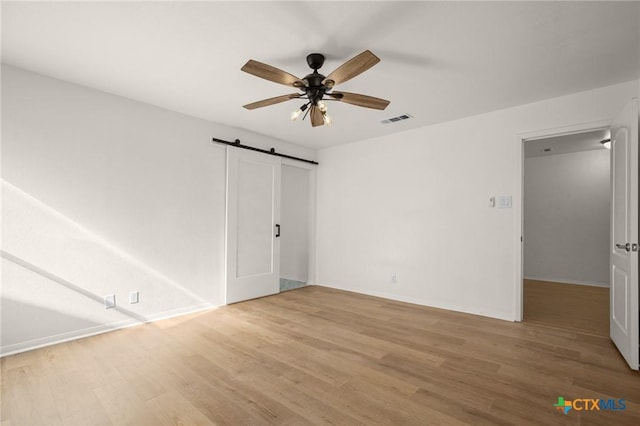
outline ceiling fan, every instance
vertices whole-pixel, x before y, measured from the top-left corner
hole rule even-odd
[[[332,91],[333,87],[337,84],[345,82],[366,71],[378,63],[381,60],[368,49],[339,66],[326,77],[318,72],[325,60],[324,54],[312,53],[307,56],[307,64],[314,71],[301,79],[289,73],[269,65],[250,59],[240,70],[264,79],[299,89],[301,93],[293,93],[262,100],[245,105],[244,108],[251,110],[295,99],[304,99],[308,101],[292,114],[291,119],[295,120],[304,112],[303,120],[308,114],[313,127],[331,124],[331,120],[327,113],[327,108],[323,100],[333,100],[363,107],[384,110],[390,102],[386,100],[370,96],[355,93]]]

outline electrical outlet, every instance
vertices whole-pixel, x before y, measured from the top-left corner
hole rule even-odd
[[[105,309],[108,309],[115,308],[116,305],[115,294],[110,294],[112,295],[108,295],[104,296],[104,299]]]
[[[391,277],[391,282],[392,284],[396,284],[397,282],[397,274],[395,273],[393,273]]]
[[[130,304],[134,304],[139,303],[139,292],[137,291],[133,291],[129,293],[129,302]]]

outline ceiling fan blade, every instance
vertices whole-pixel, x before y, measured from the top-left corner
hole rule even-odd
[[[326,94],[339,101],[358,106],[375,109],[383,110],[389,105],[390,101],[370,96],[360,94],[345,92],[334,92]]]
[[[311,123],[313,127],[321,126],[325,124],[323,115],[319,108],[316,106],[311,105],[310,109],[310,113]]]
[[[296,87],[303,87],[304,83],[297,77],[291,74],[272,66],[254,60],[250,60],[240,69],[243,71],[261,78],[285,85]]]
[[[271,105],[287,101],[293,99],[298,98],[303,95],[295,93],[293,94],[284,95],[262,100],[251,103],[243,106],[245,109],[251,110]]]
[[[333,85],[345,82],[353,78],[369,69],[378,63],[381,60],[370,51],[367,50],[347,61],[332,72],[321,82],[326,85],[333,86]]]

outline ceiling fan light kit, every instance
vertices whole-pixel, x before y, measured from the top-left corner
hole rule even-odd
[[[325,59],[324,55],[317,53],[309,54],[306,59],[308,66],[314,71],[301,79],[289,73],[269,65],[250,59],[240,70],[267,80],[299,89],[303,93],[293,93],[263,100],[244,105],[246,109],[251,110],[287,101],[293,99],[303,99],[307,101],[299,108],[291,114],[291,120],[296,121],[303,112],[303,121],[308,114],[313,127],[321,126],[332,122],[331,118],[327,113],[328,109],[324,101],[339,101],[353,105],[380,110],[384,110],[390,102],[386,100],[366,95],[346,92],[333,92],[332,88],[336,85],[347,81],[366,71],[378,63],[381,60],[370,51],[366,50],[343,64],[327,76],[322,75],[317,71],[323,66]]]

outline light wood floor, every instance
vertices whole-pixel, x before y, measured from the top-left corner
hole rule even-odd
[[[640,425],[640,376],[630,371],[608,338],[531,323],[514,323],[413,305],[319,287],[307,287],[266,298],[228,306],[216,310],[127,329],[2,358],[2,425],[53,424],[97,425],[284,424],[288,425],[324,423],[342,425],[467,424]],[[571,411],[565,416],[553,408],[558,396],[569,398],[625,398],[627,411]]]
[[[524,321],[605,337],[609,336],[609,288],[530,280],[524,280]]]

